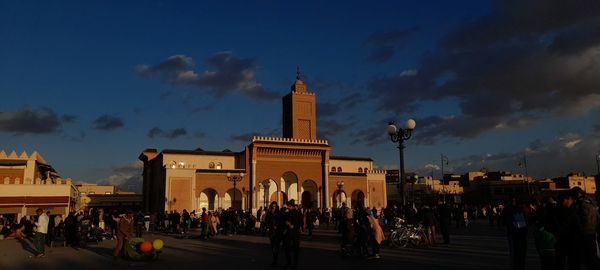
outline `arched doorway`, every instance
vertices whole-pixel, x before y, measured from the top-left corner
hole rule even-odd
[[[200,209],[205,208],[208,210],[216,210],[218,206],[217,204],[218,200],[218,194],[215,190],[211,188],[207,188],[200,192],[198,196],[197,195],[198,203],[197,207],[198,206],[196,210],[202,210]]]
[[[285,193],[286,201],[289,200],[294,199],[297,203],[299,199],[298,196],[298,178],[296,174],[292,172],[287,172],[282,175],[280,182],[281,190],[281,191]]]
[[[303,208],[317,208],[318,206],[317,197],[318,199],[317,185],[314,181],[310,180],[307,180],[302,183],[301,192],[302,190],[301,197],[301,204]]]
[[[360,190],[357,190],[353,191],[351,199],[351,204],[353,208],[358,208],[356,207],[364,208],[365,206],[365,197],[364,193]]]
[[[275,181],[271,179],[267,179],[267,180],[262,181],[259,186],[258,199],[259,206],[267,206],[273,201],[277,201],[277,195],[276,197],[277,189],[277,185]]]
[[[234,189],[229,189],[226,193],[223,199],[222,204],[223,209],[228,209],[232,207],[235,209],[242,209],[242,194],[240,190],[236,188],[234,193]]]
[[[333,203],[334,207],[339,208],[343,207],[342,206],[342,203],[345,203],[346,201],[346,196],[345,192],[341,190],[337,190],[334,194],[333,199]]]

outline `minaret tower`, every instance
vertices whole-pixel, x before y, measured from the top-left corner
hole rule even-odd
[[[300,71],[298,67],[295,83],[291,87],[291,92],[282,98],[283,108],[283,137],[287,138],[316,140],[316,97],[314,93],[307,92],[307,86],[300,78]]]

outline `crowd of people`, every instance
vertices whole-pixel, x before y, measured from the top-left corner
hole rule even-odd
[[[320,209],[296,205],[293,199],[280,207],[275,201],[267,207],[260,207],[256,213],[231,208],[208,211],[204,208],[197,212],[184,210],[159,213],[126,212],[125,214],[115,211],[103,214],[93,209],[77,213],[73,212],[65,217],[38,209],[36,216],[24,217],[17,222],[13,217],[0,215],[0,239],[32,239],[36,250],[36,256],[45,257],[44,245],[50,245],[55,240],[64,238],[65,244],[76,248],[84,247],[86,241],[102,239],[116,239],[114,254],[116,259],[120,256],[124,241],[129,238],[142,236],[143,232],[157,232],[187,237],[191,228],[199,231],[199,238],[205,240],[220,234],[233,235],[242,233],[263,235],[269,238],[274,265],[278,264],[279,252],[284,251],[286,266],[297,267],[301,235],[305,233],[307,239],[311,239],[315,227],[333,228],[341,234],[340,249],[343,255],[356,256],[369,259],[380,258],[379,251],[387,231],[399,222],[422,227],[426,234],[426,246],[450,243],[449,227],[470,228],[475,223],[506,227],[510,259],[512,269],[526,269],[527,238],[533,238],[540,258],[542,269],[578,269],[582,265],[586,265],[587,269],[600,269],[599,255],[600,216],[597,204],[579,188],[574,188],[568,192],[561,193],[557,198],[549,197],[541,201],[534,200],[520,201],[515,198],[503,204],[478,206],[472,205],[448,204],[442,200],[435,204],[418,206],[411,204],[405,206],[392,204],[381,210],[360,207],[350,208],[344,202],[341,207]],[[443,237],[439,244],[435,235],[439,232]]]

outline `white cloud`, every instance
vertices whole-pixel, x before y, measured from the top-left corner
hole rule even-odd
[[[441,169],[440,166],[433,164],[427,164],[423,167],[426,169],[432,169],[436,170],[436,171]]]

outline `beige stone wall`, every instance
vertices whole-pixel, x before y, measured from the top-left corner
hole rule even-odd
[[[27,196],[31,197],[40,196],[71,196],[71,191],[76,188],[72,185],[64,184],[10,184],[8,185],[3,185],[0,189],[0,197],[6,197]]]
[[[100,195],[107,194],[115,194],[116,192],[116,187],[114,186],[95,185],[93,184],[83,184],[81,185],[77,185],[77,188],[81,194],[96,194]]]
[[[368,186],[366,176],[346,175],[334,175],[330,174],[329,177],[329,196],[328,196],[331,201],[331,205],[334,206],[335,205],[334,200],[336,200],[335,196],[338,189],[337,185],[338,181],[343,181],[344,183],[342,190],[346,195],[346,201],[347,205],[353,207],[351,201],[352,195],[357,191],[361,191],[365,196],[365,203],[369,202],[368,201],[367,194]]]
[[[569,184],[569,188],[578,187],[580,187],[585,193],[590,194],[594,194],[596,191],[596,185],[594,176],[579,176],[573,175],[575,176],[569,176],[568,178]]]
[[[221,169],[236,169],[236,161],[235,156],[231,155],[225,155],[221,156],[213,155],[197,155],[175,154],[163,154],[163,164],[166,168],[171,169],[172,162],[175,162],[176,168],[182,168],[179,163],[183,161],[184,165],[183,168],[189,169],[209,169],[209,165],[212,161],[216,165],[219,163],[223,164]]]
[[[368,199],[367,201],[370,208],[374,207],[378,209],[385,208],[387,205],[387,194],[386,187],[384,179],[383,181],[368,181],[368,193],[367,195]]]
[[[357,169],[362,168],[364,172],[364,168],[368,168],[367,169],[372,171],[373,167],[372,161],[364,161],[346,160],[342,160],[330,159],[330,168],[335,167],[337,168],[340,167],[342,168],[342,172],[348,172],[357,173],[360,171]]]
[[[8,184],[14,184],[16,178],[19,178],[22,184],[24,178],[24,166],[18,166],[23,168],[4,168],[0,169],[0,185],[2,184],[6,184],[5,181],[7,177],[9,179]]]

